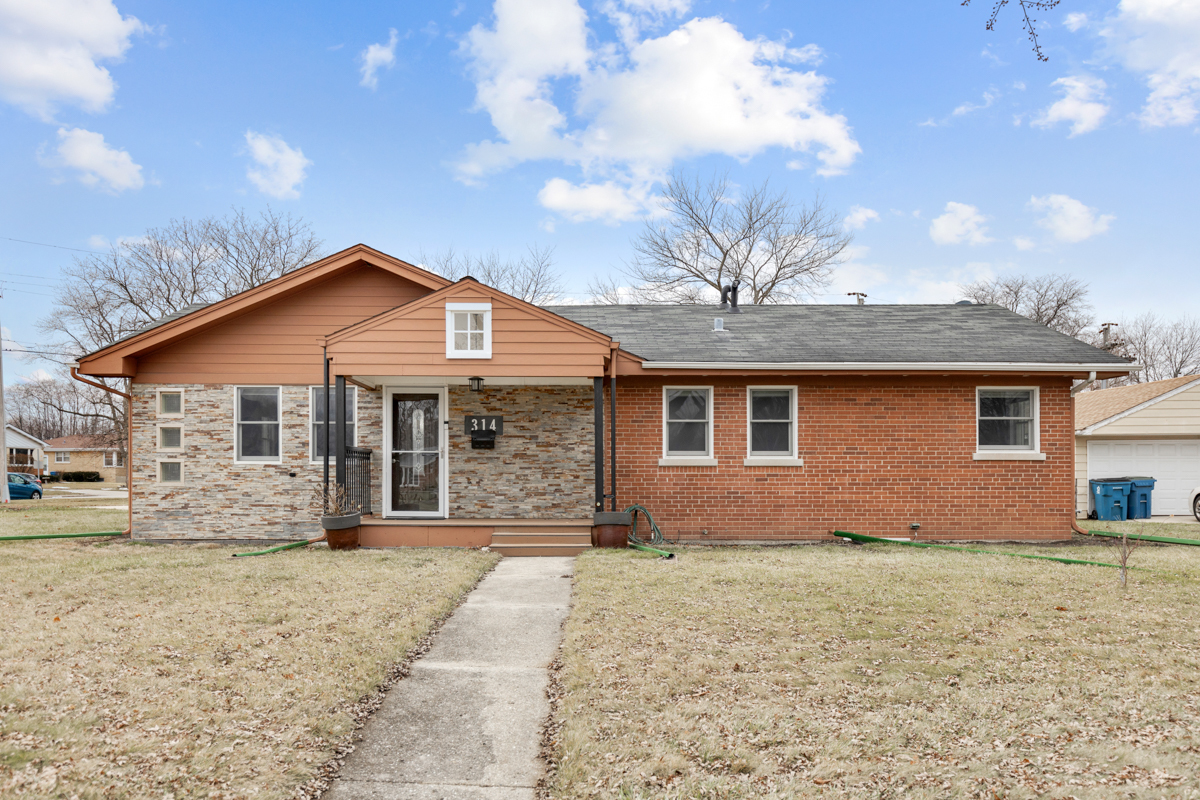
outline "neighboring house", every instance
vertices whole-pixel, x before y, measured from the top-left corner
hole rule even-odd
[[[1089,479],[1131,476],[1149,476],[1157,480],[1152,496],[1152,510],[1155,515],[1191,515],[1190,494],[1200,483],[1200,374],[1171,379],[1080,393],[1075,400],[1076,504],[1081,516],[1095,509],[1089,489]]]
[[[693,541],[785,541],[831,539],[830,529],[925,539],[1059,539],[1069,537],[1074,508],[1072,382],[1129,374],[1130,363],[995,306],[744,306],[736,312],[712,306],[533,306],[466,277],[455,283],[360,244],[229,299],[167,318],[79,361],[80,374],[132,379],[133,536],[140,539],[291,538],[319,531],[310,496],[322,479],[324,449],[333,451],[332,479],[345,483],[367,512],[360,535],[365,545],[493,545],[503,550],[518,537],[546,543],[587,541],[594,511],[640,503],[651,509],[669,539]],[[327,400],[334,423],[324,430]],[[334,391],[324,389],[326,364]]]
[[[120,451],[111,445],[111,437],[92,435],[72,435],[48,440],[45,447],[50,473],[60,475],[66,472],[98,472],[105,482],[125,482],[124,462]]]
[[[48,444],[11,424],[7,424],[5,432],[7,459],[7,468],[9,472],[20,472],[41,475],[46,468],[46,458],[43,450]]]

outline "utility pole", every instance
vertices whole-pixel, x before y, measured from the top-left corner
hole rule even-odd
[[[3,360],[3,337],[0,333],[0,429],[3,433],[4,443],[2,460],[0,459],[0,492],[0,502],[6,504],[10,502],[7,468],[8,464],[7,429],[7,420],[4,395]],[[3,288],[0,284],[0,299],[3,299]],[[0,326],[0,331],[4,330]]]

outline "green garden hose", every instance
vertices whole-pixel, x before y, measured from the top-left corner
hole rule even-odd
[[[308,539],[303,541],[293,542],[273,547],[265,550],[250,552],[233,554],[233,558],[263,555],[269,554],[289,549],[302,547],[311,543]]]
[[[982,554],[987,554],[1053,561],[1066,564],[1075,564],[1108,567],[1120,569],[1120,565],[1100,562],[1016,553],[1008,553],[945,545],[887,539],[840,531],[832,531],[835,536],[843,537],[859,543],[877,543],[901,545],[922,548],[944,549]],[[1131,566],[1127,569],[1137,569]]]
[[[0,541],[12,541],[46,539],[76,538],[93,537],[120,536],[128,535],[123,531],[113,531],[111,532],[98,532],[63,534],[50,534],[30,535],[10,536],[0,537]]]
[[[1128,539],[1162,543],[1187,545],[1192,546],[1200,546],[1200,540],[1167,537],[1137,534],[1124,534]],[[1087,530],[1088,535],[1095,536],[1118,539],[1122,538],[1123,534],[1106,531],[1092,530]]]
[[[655,522],[649,510],[640,505],[636,504],[626,508],[625,512],[631,514],[632,520],[629,537],[630,543],[640,545],[663,545],[665,541],[660,529]],[[644,514],[650,527],[651,532],[650,541],[644,541],[637,536],[637,512]]]

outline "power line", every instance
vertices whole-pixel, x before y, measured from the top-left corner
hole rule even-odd
[[[0,238],[9,241],[64,250],[100,255],[107,255],[109,254],[99,252],[50,244],[17,239],[9,237],[4,237],[0,236]]]

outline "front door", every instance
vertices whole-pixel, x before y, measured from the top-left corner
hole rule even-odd
[[[443,425],[444,391],[406,391],[394,390],[389,395],[389,412],[387,436],[388,448],[385,503],[388,517],[445,517],[445,482],[446,472]]]

